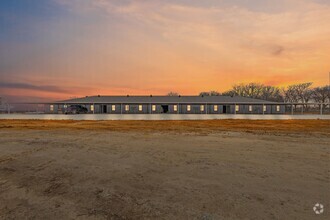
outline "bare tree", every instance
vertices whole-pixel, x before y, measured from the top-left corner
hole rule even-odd
[[[299,102],[299,98],[296,91],[295,86],[291,85],[290,84],[287,88],[283,88],[282,91],[284,99],[284,101],[288,103],[297,103]],[[296,110],[297,105],[295,104],[294,105],[294,109]]]
[[[219,96],[222,94],[220,92],[216,91],[211,91],[209,92],[210,96]]]
[[[167,93],[167,96],[179,96],[179,93],[175,92],[170,91],[172,92]]]
[[[265,87],[264,85],[257,83],[251,83],[247,84],[239,84],[233,85],[232,89],[224,93],[228,94],[240,96],[254,98],[260,98],[262,95],[263,88]]]
[[[198,95],[201,96],[219,96],[222,94],[220,92],[216,91],[211,91],[207,92],[202,92]]]
[[[308,103],[312,97],[312,91],[309,87],[313,84],[310,82],[307,83],[302,83],[298,84],[290,85],[285,89],[283,89],[283,94],[285,102],[296,103],[300,103],[304,104],[304,103]],[[295,110],[297,105],[298,104],[294,104]],[[305,107],[308,108],[308,105],[306,104]],[[302,105],[303,107],[305,106],[303,105]]]
[[[283,102],[284,100],[281,94],[281,90],[277,87],[271,86],[263,86],[262,88],[262,92],[260,98],[265,100],[272,101]]]
[[[294,85],[294,87],[299,98],[299,101],[303,103],[308,103],[312,96],[312,92],[310,88],[310,86],[313,84],[310,82],[306,83],[303,83]],[[307,109],[307,104],[306,107]]]
[[[284,98],[285,103],[286,102],[293,103],[298,103],[299,99],[299,98],[297,94],[296,90],[294,86],[291,85],[286,88],[283,88],[282,90]]]
[[[224,96],[232,96],[232,97],[236,95],[238,95],[232,90],[228,90],[230,91],[226,91],[221,94]]]
[[[225,93],[231,93],[232,96],[236,95],[239,96],[243,96],[247,95],[245,93],[245,85],[243,84],[235,84],[237,85],[233,85],[231,90],[230,90]]]
[[[311,93],[310,86],[313,84],[310,82],[306,83],[303,83],[294,85],[295,88],[298,96],[301,102],[303,103],[307,103],[311,97]]]
[[[321,87],[317,87],[312,90],[312,97],[316,103],[317,101],[319,104],[320,102],[319,107],[321,107],[321,103],[326,103],[324,102],[330,101],[330,98],[328,86],[325,86]],[[324,108],[327,107],[328,104],[324,104],[323,106]]]
[[[262,84],[256,83],[251,83],[247,84],[237,84],[233,86],[231,90],[224,92],[223,95],[234,96],[240,96],[252,98],[262,99],[272,101],[283,101],[283,98],[281,94],[281,90],[279,88],[271,86],[266,86]]]
[[[260,98],[264,87],[264,85],[256,83],[250,83],[244,86],[243,84],[244,97],[245,95],[245,97],[256,98]]]

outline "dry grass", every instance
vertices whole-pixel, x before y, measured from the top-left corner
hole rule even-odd
[[[297,219],[301,220],[314,219],[313,206],[317,201],[330,208],[329,173],[329,164],[330,121],[314,120],[254,120],[170,121],[61,121],[31,120],[0,120],[0,219]],[[329,214],[326,210],[318,219],[330,219]]]
[[[61,121],[55,120],[0,120],[0,129],[33,129],[40,130],[63,129],[75,129],[82,130],[82,129],[118,131],[124,132],[129,131],[145,132],[156,131],[160,132],[164,131],[171,132],[199,132],[201,133],[219,131],[230,131],[257,132],[304,133],[330,134],[330,120],[223,120],[173,121],[79,121],[65,120]]]

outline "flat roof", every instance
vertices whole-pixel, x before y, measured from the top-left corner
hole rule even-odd
[[[258,99],[244,97],[238,96],[182,96],[105,96],[99,95],[101,96],[89,96],[54,102],[56,104],[95,104],[118,103],[125,103],[129,104],[129,103],[133,104],[134,103],[138,104],[159,103],[169,104],[180,103],[189,103],[193,104],[204,103],[237,103],[237,104],[242,103],[255,103],[275,104],[279,102],[274,102]]]

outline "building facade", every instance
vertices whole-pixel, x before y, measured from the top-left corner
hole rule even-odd
[[[49,103],[48,113],[60,114],[67,113],[67,110],[70,106],[77,105],[81,106],[87,109],[87,114],[285,114],[285,106],[280,103],[262,100],[236,96],[233,97],[229,96],[91,96],[89,97],[79,98]]]

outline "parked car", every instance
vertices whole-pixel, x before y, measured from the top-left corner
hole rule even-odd
[[[88,113],[88,109],[86,107],[79,105],[72,105],[68,106],[65,110],[65,114],[79,114]]]

